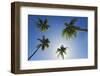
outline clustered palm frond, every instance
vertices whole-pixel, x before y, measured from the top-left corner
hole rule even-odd
[[[62,58],[63,59],[64,59],[64,55],[68,54],[66,52],[66,51],[68,48],[69,47],[64,47],[62,44],[61,47],[57,49],[56,53],[58,53],[58,56],[57,57],[61,56]]]
[[[49,27],[47,18],[43,21],[42,19],[38,18],[38,23],[37,21],[38,29],[39,27],[42,32],[43,32],[47,31],[50,26]]]
[[[75,26],[75,24],[77,20],[77,18],[73,18],[70,22],[71,23],[67,23],[66,21],[65,25],[64,23],[65,27],[62,32],[62,35],[66,37],[68,39],[72,39],[70,38],[76,37],[76,36],[78,32],[79,31],[83,31],[87,32],[87,29],[83,29],[78,26]]]
[[[77,20],[76,17],[74,20],[73,18],[69,24],[67,23],[65,23],[65,29],[63,29],[62,35],[66,37],[68,39],[75,37],[76,37],[77,31],[78,31],[74,25]]]
[[[40,43],[37,47],[37,48],[40,47],[41,47],[42,50],[44,50],[44,49],[49,47],[49,44],[50,42],[48,38],[45,38],[45,36],[43,36],[42,39],[37,39],[41,42]]]

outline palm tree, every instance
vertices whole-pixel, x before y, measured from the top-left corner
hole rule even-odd
[[[39,49],[40,47],[44,52],[45,48],[48,48],[49,46],[50,41],[49,40],[47,37],[46,39],[44,35],[42,38],[43,39],[38,39],[40,43],[37,47],[37,48],[28,59],[29,61],[31,59],[34,54],[35,56],[35,54]]]
[[[37,21],[38,29],[39,27],[42,32],[48,31],[47,30],[50,26],[49,27],[47,18],[43,21],[42,19],[38,18],[38,23]]]
[[[56,53],[58,53],[57,57],[61,56],[62,58],[63,59],[64,59],[64,55],[66,55],[66,49],[67,51],[68,47],[65,48],[62,44],[61,47],[57,49]]]
[[[78,31],[82,31],[87,32],[89,30],[78,27],[80,26],[75,26],[75,24],[77,20],[77,18],[73,18],[70,22],[70,23],[65,22],[65,25],[64,23],[65,27],[62,32],[62,35],[66,37],[68,39],[75,37],[76,37],[76,35]]]

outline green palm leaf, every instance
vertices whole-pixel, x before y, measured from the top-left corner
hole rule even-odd
[[[70,22],[70,23],[65,22],[65,24],[64,22],[65,27],[62,32],[62,36],[66,37],[66,39],[70,39],[76,37],[76,36],[78,32],[79,31],[83,31],[87,32],[88,30],[87,29],[83,29],[77,26],[75,26],[75,22],[76,23],[78,19],[77,18],[73,18]]]
[[[62,58],[63,59],[64,59],[64,55],[68,54],[66,52],[66,51],[68,47],[65,48],[62,44],[61,47],[57,49],[56,53],[58,54],[57,57],[61,56]]]
[[[77,22],[77,18],[73,18],[69,24],[69,25],[73,25]]]
[[[38,19],[40,24],[43,24],[43,22],[39,17]]]
[[[67,23],[65,23],[66,28],[64,30],[63,28],[62,35],[63,36],[67,38],[65,39],[70,39],[74,37],[76,37],[77,31],[76,27],[74,25],[77,20],[75,17],[74,20],[73,18],[69,24]]]
[[[47,18],[43,21],[42,19],[38,18],[37,27],[43,32],[47,31],[50,26],[48,24],[48,19]]]

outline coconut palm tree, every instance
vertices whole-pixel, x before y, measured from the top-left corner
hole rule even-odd
[[[47,37],[46,39],[44,35],[41,40],[40,38],[38,39],[40,43],[37,47],[37,48],[28,59],[29,61],[31,59],[34,54],[35,56],[35,54],[39,49],[40,47],[44,52],[45,48],[48,48],[49,46],[50,41],[49,40]]]
[[[43,21],[42,19],[38,18],[37,27],[40,28],[41,31],[43,32],[47,31],[47,30],[50,26],[48,24],[48,19],[47,18]]]
[[[61,56],[62,58],[63,59],[64,59],[64,55],[66,55],[66,51],[68,48],[69,47],[64,47],[62,44],[61,47],[57,49],[56,53],[58,53],[57,57]]]
[[[77,23],[77,18],[73,18],[70,22],[70,23],[65,22],[64,26],[65,24],[65,27],[62,32],[62,35],[66,37],[68,39],[72,39],[70,38],[76,37],[78,31],[82,31],[87,32],[89,30],[78,27],[80,26],[75,26],[76,21]]]

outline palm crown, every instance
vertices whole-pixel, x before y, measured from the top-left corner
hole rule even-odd
[[[57,49],[56,53],[58,53],[58,57],[61,56],[62,58],[63,59],[64,59],[64,55],[66,55],[66,51],[68,48],[69,47],[64,47],[62,44],[61,47]]]
[[[50,42],[48,38],[45,38],[45,36],[43,36],[42,39],[37,39],[41,42],[40,43],[37,47],[37,48],[40,47],[41,47],[42,50],[44,50],[44,49],[49,47],[49,44]]]
[[[88,30],[87,29],[83,29],[77,26],[75,26],[75,24],[77,20],[77,18],[73,18],[70,22],[70,23],[65,22],[64,26],[65,24],[65,27],[62,32],[62,35],[66,37],[68,39],[72,39],[70,38],[76,37],[78,31],[83,31],[87,32]]]
[[[38,23],[37,21],[38,29],[39,27],[42,32],[48,31],[47,30],[50,26],[49,27],[47,18],[43,21],[42,19],[38,18]]]

